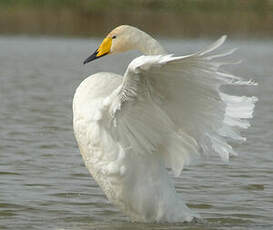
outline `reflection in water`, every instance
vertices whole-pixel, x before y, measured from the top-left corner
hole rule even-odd
[[[115,56],[110,56],[86,66],[81,65],[83,60],[99,43],[93,40],[13,37],[1,37],[0,42],[0,157],[0,229],[9,229],[143,229],[269,229],[273,227],[272,214],[272,181],[273,177],[272,162],[272,115],[273,111],[272,92],[272,77],[273,44],[269,41],[228,41],[224,48],[240,47],[234,57],[245,60],[243,64],[229,67],[236,74],[259,81],[260,86],[255,88],[237,90],[239,95],[242,90],[247,94],[259,96],[259,100],[252,128],[244,135],[248,137],[247,143],[236,147],[241,157],[233,158],[227,166],[217,159],[213,159],[191,166],[184,171],[181,177],[175,179],[178,192],[186,199],[188,205],[204,217],[205,223],[165,225],[132,223],[110,204],[89,174],[83,163],[73,136],[71,103],[74,90],[87,75],[104,70],[111,72],[123,73],[129,61],[138,54],[133,52]],[[169,41],[162,41],[167,49],[178,54],[187,54],[210,43],[204,40],[184,41]]]

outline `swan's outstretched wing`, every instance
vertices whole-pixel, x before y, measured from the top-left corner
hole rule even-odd
[[[228,95],[220,91],[221,85],[254,85],[253,81],[244,81],[240,78],[217,70],[223,63],[216,62],[215,59],[228,55],[233,51],[220,54],[210,54],[224,42],[225,36],[205,50],[188,56],[175,57],[171,55],[155,56],[142,56],[135,59],[130,63],[124,77],[123,84],[110,95],[104,102],[109,105],[109,112],[113,119],[112,127],[113,137],[125,149],[130,149],[136,154],[147,154],[157,152],[164,160],[167,167],[171,167],[176,175],[180,174],[184,164],[189,163],[190,159],[201,154],[207,154],[217,151],[223,160],[228,160],[230,155],[236,155],[231,146],[227,141],[231,139],[241,141],[246,139],[240,136],[238,129],[250,127],[249,123],[246,119],[251,118],[256,100],[256,97],[236,96]]]

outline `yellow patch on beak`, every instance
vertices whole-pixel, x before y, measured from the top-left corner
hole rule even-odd
[[[110,37],[106,37],[101,44],[97,50],[90,56],[84,60],[83,64],[85,64],[89,62],[99,58],[107,54],[111,51],[112,42],[112,38]]]
[[[112,44],[112,38],[108,37],[106,37],[103,41],[100,46],[97,50],[97,55],[95,56],[99,57],[106,54],[110,52]]]

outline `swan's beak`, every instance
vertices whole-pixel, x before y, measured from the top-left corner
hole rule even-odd
[[[96,59],[101,57],[109,53],[110,53],[111,48],[112,44],[112,38],[110,37],[106,37],[101,44],[97,50],[82,63],[85,64]]]

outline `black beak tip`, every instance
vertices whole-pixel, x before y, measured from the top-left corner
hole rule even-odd
[[[98,58],[97,56],[98,52],[96,50],[93,54],[84,60],[83,64],[85,64]]]

